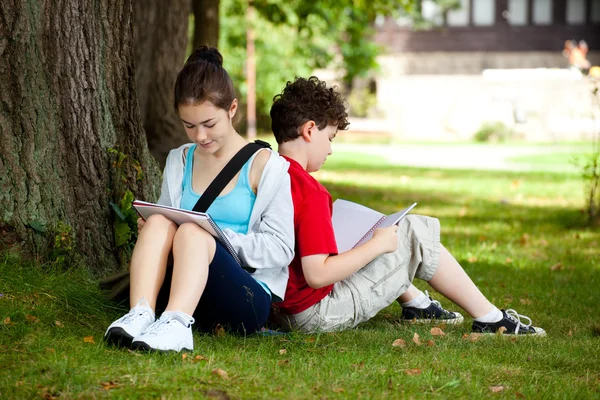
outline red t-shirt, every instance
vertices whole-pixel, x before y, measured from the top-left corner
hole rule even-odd
[[[290,162],[289,173],[291,181],[291,189],[294,208],[295,256],[289,268],[289,278],[284,301],[276,305],[283,313],[294,314],[301,312],[316,304],[332,291],[333,285],[315,289],[311,288],[306,282],[301,263],[301,258],[312,255],[325,254],[335,255],[338,251],[332,224],[332,199],[327,189],[315,179],[298,163],[294,160],[284,156]]]

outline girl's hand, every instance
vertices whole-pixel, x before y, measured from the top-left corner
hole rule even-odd
[[[381,251],[384,253],[388,253],[393,252],[397,249],[398,245],[398,234],[397,236],[398,226],[393,224],[391,227],[375,229],[372,240],[377,242],[380,247],[381,245]]]
[[[144,219],[140,218],[137,219],[138,230],[138,234],[142,229],[145,224],[146,221]]]

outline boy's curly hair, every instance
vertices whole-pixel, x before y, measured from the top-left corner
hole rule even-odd
[[[344,98],[333,88],[328,88],[325,83],[313,75],[309,78],[296,77],[294,82],[287,82],[286,86],[282,92],[274,97],[272,106],[270,111],[272,132],[279,144],[295,139],[300,136],[299,129],[305,122],[312,120],[320,130],[329,125],[336,126],[338,130],[345,130],[349,126]]]

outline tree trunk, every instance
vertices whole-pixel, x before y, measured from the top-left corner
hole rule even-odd
[[[194,16],[194,47],[205,45],[214,47],[218,47],[219,37],[219,10],[220,0],[192,0],[192,5]]]
[[[22,239],[24,248],[38,255],[45,249],[74,250],[93,271],[115,270],[119,262],[114,233],[114,215],[109,202],[120,202],[126,189],[131,189],[137,198],[156,200],[159,178],[156,163],[149,154],[140,120],[135,87],[131,2],[124,0],[87,0],[79,2],[62,0],[18,1],[10,0],[0,2],[0,224],[9,228]]]
[[[150,151],[163,167],[169,150],[189,141],[173,106],[173,90],[177,74],[184,64],[188,39],[188,21],[190,14],[190,0],[151,0],[141,1],[134,1],[134,23],[136,79],[141,116]]]

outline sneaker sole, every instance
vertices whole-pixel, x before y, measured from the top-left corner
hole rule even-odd
[[[487,336],[497,336],[510,338],[515,337],[544,337],[548,335],[545,331],[533,333],[521,334],[508,333],[504,333],[501,335],[499,335],[495,332],[482,332],[472,331],[472,333],[475,333]]]
[[[131,348],[134,350],[149,352],[168,353],[172,353],[172,352],[176,353],[183,352],[193,352],[193,349],[183,348],[179,350],[165,350],[152,348],[151,346],[144,342],[139,341],[131,344]]]
[[[460,317],[452,319],[418,319],[414,318],[409,320],[410,319],[401,319],[400,322],[408,324],[425,324],[440,323],[444,323],[449,325],[453,325],[462,324],[464,321],[464,317]]]
[[[116,327],[111,329],[106,333],[105,338],[106,342],[112,345],[119,347],[130,347],[134,338],[130,335],[123,329],[119,327]]]

